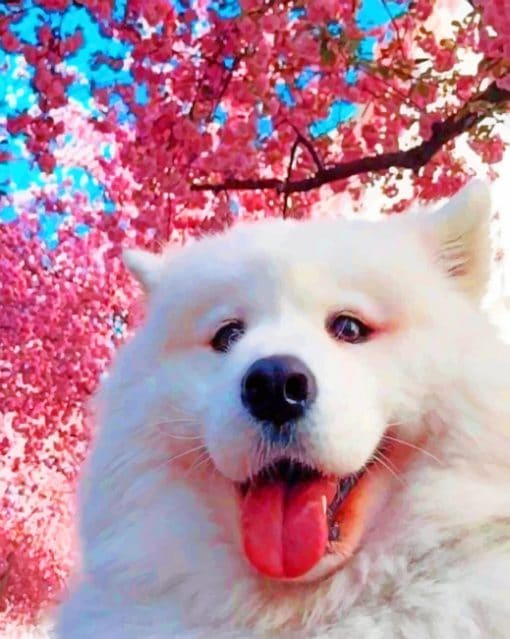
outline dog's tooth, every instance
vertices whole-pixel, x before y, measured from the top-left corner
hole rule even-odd
[[[326,495],[322,495],[322,502],[323,514],[326,515],[327,511],[327,499]]]

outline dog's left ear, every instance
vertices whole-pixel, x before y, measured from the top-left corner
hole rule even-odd
[[[422,219],[428,239],[432,241],[440,264],[447,275],[455,279],[459,287],[472,297],[480,300],[486,290],[490,274],[491,249],[490,242],[489,224],[491,212],[491,200],[489,187],[481,180],[473,180],[456,194],[446,205],[433,213],[423,215]]]

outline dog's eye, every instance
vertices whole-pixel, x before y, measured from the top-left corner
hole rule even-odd
[[[227,352],[231,347],[245,332],[245,325],[239,320],[231,320],[221,326],[215,334],[210,343],[213,349],[218,352]]]
[[[328,321],[327,326],[328,332],[336,339],[344,342],[353,343],[359,343],[367,340],[372,332],[370,328],[358,319],[352,316],[345,314],[340,314],[333,317]]]

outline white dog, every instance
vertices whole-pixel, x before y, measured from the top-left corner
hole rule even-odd
[[[485,185],[475,181],[439,211],[391,218],[381,223],[359,220],[273,221],[245,225],[160,256],[130,251],[125,259],[148,293],[148,316],[143,327],[120,354],[99,396],[99,433],[83,482],[81,517],[85,573],[61,611],[58,630],[61,639],[194,639],[198,637],[366,639],[502,639],[510,637],[510,354],[478,307],[489,275],[489,197]]]

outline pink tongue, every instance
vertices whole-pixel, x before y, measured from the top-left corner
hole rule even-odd
[[[243,501],[241,522],[244,550],[249,560],[257,570],[269,577],[276,578],[296,578],[308,572],[324,555],[328,538],[328,525],[323,503],[332,501],[336,490],[336,481],[321,478],[300,483],[290,488],[282,481],[258,486],[251,489]]]

